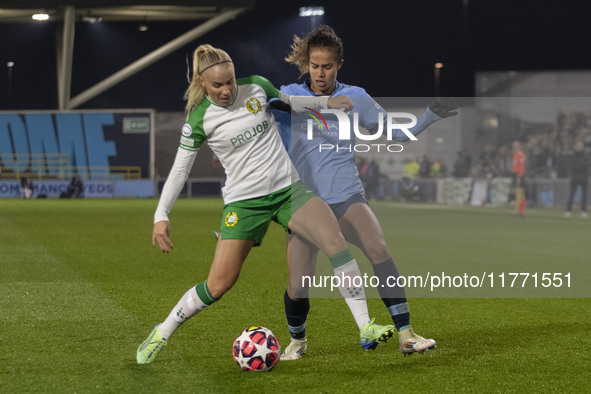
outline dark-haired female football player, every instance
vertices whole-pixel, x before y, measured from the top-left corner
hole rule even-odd
[[[391,315],[399,334],[399,350],[404,354],[421,353],[436,346],[435,340],[416,335],[410,324],[410,312],[404,289],[386,286],[388,278],[396,278],[400,275],[388,250],[383,232],[377,218],[369,207],[355,162],[355,151],[350,146],[351,141],[340,141],[332,130],[338,130],[337,126],[331,128],[330,120],[326,118],[329,130],[315,132],[312,140],[305,132],[291,131],[291,118],[283,113],[276,113],[280,127],[280,133],[303,183],[325,201],[333,210],[345,239],[360,248],[372,264],[375,275],[383,286],[378,287],[382,299]],[[379,127],[380,113],[386,113],[362,88],[341,83],[336,77],[344,62],[342,41],[330,26],[320,26],[302,38],[294,36],[291,52],[285,60],[297,66],[302,75],[309,74],[307,82],[280,87],[282,92],[300,96],[320,97],[328,95],[332,97],[347,96],[351,98],[359,115],[358,123],[373,134]],[[285,309],[292,340],[282,355],[281,360],[294,360],[299,358],[307,351],[307,340],[305,330],[309,304],[305,289],[296,289],[302,294],[291,294],[297,280],[291,282],[284,296]],[[306,265],[314,269],[318,251],[314,245],[296,236],[288,236],[290,255],[288,259],[288,269],[298,271],[292,278],[308,273],[300,271]],[[445,117],[455,115],[456,104],[436,101],[419,117],[416,125],[409,130],[416,136],[430,124]],[[397,140],[404,140],[408,137],[399,129],[392,136]],[[326,146],[337,146],[341,148],[319,150],[320,143]],[[297,261],[297,266],[293,267],[293,261]]]

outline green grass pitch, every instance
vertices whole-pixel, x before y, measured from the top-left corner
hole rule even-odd
[[[529,210],[526,220],[513,219],[513,210],[409,204],[371,203],[386,232],[390,250],[403,275],[419,268],[436,272],[488,271],[535,270],[558,272],[573,269],[573,292],[578,298],[551,297],[550,289],[527,298],[496,297],[474,288],[462,294],[446,293],[410,299],[413,326],[418,333],[437,339],[438,348],[421,356],[402,357],[395,340],[366,352],[360,347],[358,330],[343,300],[334,298],[313,298],[308,324],[309,354],[296,362],[280,362],[270,373],[245,373],[232,360],[231,346],[236,335],[249,325],[263,325],[274,331],[283,347],[290,343],[282,305],[286,280],[284,232],[273,224],[262,246],[250,254],[237,285],[221,300],[182,327],[152,365],[136,365],[136,350],[154,324],[165,318],[180,296],[189,288],[206,277],[216,242],[211,232],[219,227],[222,202],[218,199],[178,200],[171,216],[174,250],[168,256],[151,247],[152,217],[156,200],[0,200],[0,393],[41,392],[56,393],[227,392],[588,392],[591,366],[591,301],[581,295],[580,279],[590,278],[582,267],[591,265],[591,219],[563,219],[562,212],[551,210]],[[380,299],[369,298],[370,314],[383,324],[391,321]],[[360,257],[360,265],[367,270],[367,262]]]

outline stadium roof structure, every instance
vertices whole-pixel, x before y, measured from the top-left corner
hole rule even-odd
[[[63,27],[56,37],[58,81],[57,92],[59,110],[74,109],[108,89],[219,26],[235,18],[239,15],[255,6],[256,0],[202,0],[176,0],[172,1],[156,0],[73,0],[60,1],[46,0],[28,0],[6,1],[0,0],[0,23],[33,22],[32,14],[46,14],[50,22],[60,23]],[[75,23],[81,21],[99,21],[134,21],[141,22],[156,21],[193,20],[201,22],[196,27],[149,53],[75,96],[71,97],[72,68],[74,52]]]

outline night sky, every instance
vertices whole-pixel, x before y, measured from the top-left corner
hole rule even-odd
[[[440,61],[446,65],[441,71],[441,96],[474,96],[474,72],[501,70],[572,70],[591,69],[591,50],[588,43],[591,33],[591,2],[584,0],[540,1],[518,0],[399,0],[382,1],[368,0],[360,2],[332,1],[302,2],[259,0],[256,8],[225,24],[83,105],[81,109],[98,108],[153,108],[163,111],[182,111],[184,107],[183,94],[186,87],[186,59],[199,44],[208,43],[225,49],[235,60],[237,77],[261,74],[278,86],[296,81],[299,74],[296,68],[284,62],[293,34],[306,34],[312,26],[312,19],[298,17],[299,6],[324,5],[326,14],[315,21],[331,25],[342,38],[345,46],[345,63],[339,74],[339,81],[364,87],[374,97],[434,96],[433,64]],[[0,109],[55,109],[57,105],[55,42],[56,23],[0,23]],[[137,23],[107,22],[92,24],[79,22],[76,27],[72,88],[72,97],[144,55],[194,27],[201,22],[169,22],[151,23],[148,32],[138,32]],[[11,70],[6,66],[8,62],[15,62]]]

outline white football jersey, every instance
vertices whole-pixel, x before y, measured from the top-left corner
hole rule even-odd
[[[282,143],[275,120],[267,104],[269,99],[279,97],[281,93],[266,79],[258,75],[246,78],[238,79],[233,102],[228,107],[222,107],[207,98],[190,114],[187,123],[183,126],[180,147],[189,150],[197,150],[202,143],[206,142],[219,159],[225,170],[227,178],[222,191],[224,202],[228,203],[267,195],[286,187],[300,179]]]

